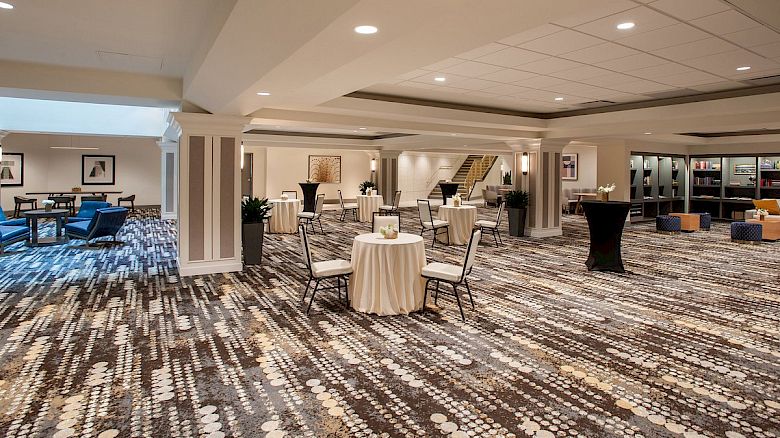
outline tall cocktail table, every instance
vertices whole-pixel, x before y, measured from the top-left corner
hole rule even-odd
[[[39,246],[60,244],[69,240],[62,233],[64,223],[70,210],[64,209],[54,209],[47,211],[44,209],[26,211],[22,213],[29,220],[31,231],[31,238],[29,245],[34,247]],[[39,238],[38,233],[38,220],[42,218],[54,218],[56,221],[56,232],[54,237]]]

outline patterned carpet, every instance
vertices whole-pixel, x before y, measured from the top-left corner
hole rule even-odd
[[[383,318],[347,310],[332,293],[319,293],[309,317],[300,303],[304,274],[296,235],[271,235],[266,239],[265,265],[234,274],[179,279],[176,272],[174,227],[148,211],[132,218],[120,234],[123,246],[88,250],[74,245],[31,249],[17,244],[0,261],[0,435],[7,437],[55,436],[106,437],[274,437],[505,436],[566,437],[780,437],[780,243],[755,246],[730,243],[727,224],[715,223],[712,231],[671,236],[655,234],[652,225],[631,225],[623,235],[627,274],[588,272],[585,268],[588,232],[582,217],[564,217],[564,237],[539,240],[505,238],[506,246],[480,245],[472,280],[476,311],[467,310],[464,324],[451,298],[440,300],[441,311]],[[368,230],[368,224],[338,223],[330,213],[324,223],[328,236],[311,236],[316,258],[349,257],[352,236]],[[464,247],[427,249],[428,260],[460,262]],[[419,230],[415,212],[404,210],[404,230]],[[494,210],[480,210],[481,218],[490,218]]]

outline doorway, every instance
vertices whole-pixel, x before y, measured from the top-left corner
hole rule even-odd
[[[241,191],[242,197],[253,197],[253,153],[244,153],[242,158],[241,181]]]

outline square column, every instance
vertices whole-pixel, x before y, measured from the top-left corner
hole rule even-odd
[[[161,151],[161,219],[166,220],[177,219],[178,213],[178,143],[174,141],[166,140],[157,141]]]
[[[400,151],[380,151],[379,155],[378,184],[378,189],[384,200],[385,204],[391,204],[395,193],[398,189],[398,158],[402,152]]]
[[[529,204],[525,235],[536,237],[546,237],[562,235],[561,220],[562,211],[561,206],[561,182],[562,150],[571,141],[558,139],[541,139],[541,141],[527,144],[509,144],[515,152],[514,177],[515,188],[529,192]],[[524,175],[522,171],[523,152],[528,154],[528,172]]]
[[[177,219],[178,235],[178,262],[180,275],[185,276],[240,271],[243,267],[241,254],[240,181],[240,143],[244,126],[249,123],[250,118],[206,114],[172,113],[169,122],[176,127],[179,134],[178,163],[178,186],[179,190]]]

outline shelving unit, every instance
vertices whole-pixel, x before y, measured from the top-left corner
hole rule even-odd
[[[654,220],[657,215],[685,211],[686,175],[686,161],[684,156],[646,154],[635,152],[631,155],[629,166],[630,167],[631,197],[630,222],[636,222],[650,220]]]

